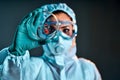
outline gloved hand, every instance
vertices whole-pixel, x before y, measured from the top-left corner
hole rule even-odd
[[[10,50],[11,54],[13,54],[17,56],[19,56],[24,55],[26,50],[29,50],[37,47],[40,46],[40,42],[39,44],[40,39],[38,38],[37,33],[38,26],[40,26],[41,13],[40,12],[36,10],[36,11],[33,12],[27,15],[18,26],[14,37],[12,45],[9,47],[9,52]]]

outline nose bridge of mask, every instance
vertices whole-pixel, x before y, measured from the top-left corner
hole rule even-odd
[[[72,39],[69,39],[69,40],[63,38],[61,35],[60,32],[59,33],[57,33],[57,35],[52,39],[52,42],[50,44],[53,44],[53,45],[49,45],[50,50],[52,50],[51,52],[54,53],[55,52],[55,55],[59,55],[59,54],[62,54],[63,52],[65,52],[69,50],[69,48],[72,46]],[[49,43],[48,44],[49,44]]]
[[[60,32],[58,38],[58,42],[59,44],[64,43],[62,42],[66,40],[61,36]]]
[[[58,40],[58,44],[57,42],[58,46],[57,44],[58,47],[56,47],[56,52],[63,52],[68,51],[68,50],[72,45],[72,39],[70,39],[68,40],[59,35]]]

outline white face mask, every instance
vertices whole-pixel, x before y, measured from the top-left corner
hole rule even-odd
[[[64,65],[65,58],[72,57],[75,55],[76,51],[76,45],[73,49],[72,46],[72,44],[73,38],[68,38],[70,39],[66,38],[65,38],[64,34],[65,36],[65,34],[61,32],[59,32],[55,37],[51,39],[52,40],[44,45],[43,46],[44,51],[45,51],[44,55],[47,57],[49,57],[49,59],[55,60],[56,64],[61,65],[61,66]]]
[[[50,53],[51,55],[55,55],[56,57],[57,55],[63,55],[64,54],[64,55],[70,52],[70,48],[72,47],[72,40],[74,39],[70,38],[69,39],[65,37],[66,35],[63,33],[59,31],[55,37],[51,39],[50,42],[49,42],[44,45],[43,46],[44,51],[46,51],[47,53]],[[65,36],[64,36],[65,35]]]

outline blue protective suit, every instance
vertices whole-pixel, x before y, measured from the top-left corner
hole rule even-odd
[[[86,59],[82,58],[77,58],[76,54],[76,47],[75,47],[71,50],[72,51],[61,55],[60,55],[51,56],[47,55],[52,53],[48,51],[45,45],[42,47],[44,48],[44,52],[43,56],[39,57],[34,57],[30,56],[29,51],[26,51],[24,55],[20,56],[16,56],[10,53],[8,49],[9,48],[4,48],[4,49],[0,51],[0,80],[101,80],[101,77],[99,72],[96,67],[94,63]],[[48,5],[41,7],[41,9],[46,10],[46,9],[50,12],[56,11],[57,10],[61,10],[69,14],[73,20],[73,22],[76,22],[75,17],[75,16],[71,10],[70,10],[66,4],[55,4],[57,5],[50,4],[52,5]],[[45,16],[44,17],[43,15],[44,19],[43,21],[50,16],[49,14]],[[77,33],[77,29],[76,26],[78,25],[74,25]]]

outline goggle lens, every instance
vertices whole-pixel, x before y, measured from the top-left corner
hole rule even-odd
[[[66,34],[66,35],[71,36],[73,35],[74,28],[73,27],[73,23],[70,21],[58,21],[60,22],[52,21],[48,21],[50,22],[45,22],[44,27],[44,33],[47,35],[51,34],[56,31],[59,30]]]

